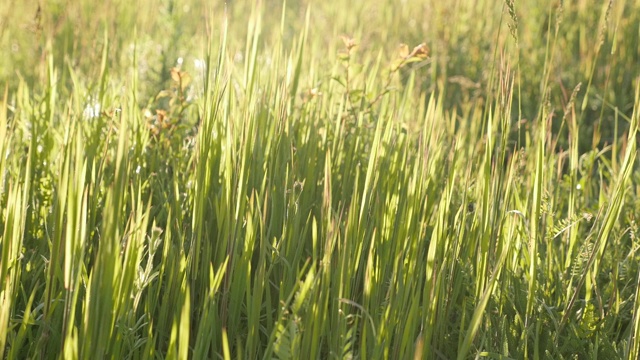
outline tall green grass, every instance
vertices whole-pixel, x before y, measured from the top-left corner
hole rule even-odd
[[[234,1],[223,7],[170,1],[57,3],[0,5],[0,43],[13,51],[0,60],[0,185],[0,358],[132,358],[261,358],[462,359],[487,357],[501,359],[638,358],[640,350],[637,215],[640,209],[636,155],[640,105],[639,40],[640,2],[623,1],[596,6],[586,1],[549,3],[504,1],[408,2],[401,6],[391,1],[254,3]]]

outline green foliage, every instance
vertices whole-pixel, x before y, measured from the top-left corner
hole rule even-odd
[[[36,3],[10,1],[0,5],[0,46],[7,51],[0,64],[0,224],[0,359],[33,358],[93,359],[202,358],[324,359],[489,358],[506,359],[638,358],[640,354],[640,289],[637,215],[640,211],[640,175],[636,161],[640,101],[639,4],[631,1],[607,2],[599,6],[583,0],[547,5],[532,1],[376,1],[272,3],[232,1],[215,5],[194,1],[48,1]]]

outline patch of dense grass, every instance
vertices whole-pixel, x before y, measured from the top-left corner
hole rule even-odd
[[[7,51],[0,62],[0,180],[0,358],[260,358],[463,359],[481,357],[508,359],[639,358],[640,350],[638,242],[636,214],[640,214],[640,173],[636,164],[637,130],[640,105],[640,3],[627,0],[614,3],[509,1],[404,2],[388,1],[257,3],[234,1],[210,8],[195,1],[51,2],[0,4],[0,43]]]

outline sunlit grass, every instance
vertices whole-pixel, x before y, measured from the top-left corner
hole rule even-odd
[[[640,210],[636,136],[640,107],[638,3],[623,1],[596,6],[586,1],[545,5],[531,1],[408,2],[378,1],[266,4],[236,1],[217,7],[166,1],[57,4],[0,6],[0,43],[13,51],[0,59],[0,280],[0,358],[178,358],[463,359],[485,357],[502,359],[637,358],[640,354],[637,219]]]

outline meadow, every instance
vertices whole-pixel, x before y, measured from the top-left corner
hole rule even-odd
[[[640,168],[636,159],[640,110],[640,0],[599,1],[385,0],[315,1],[77,0],[5,0],[0,7],[0,359],[640,359],[640,245],[637,218],[640,213]]]

